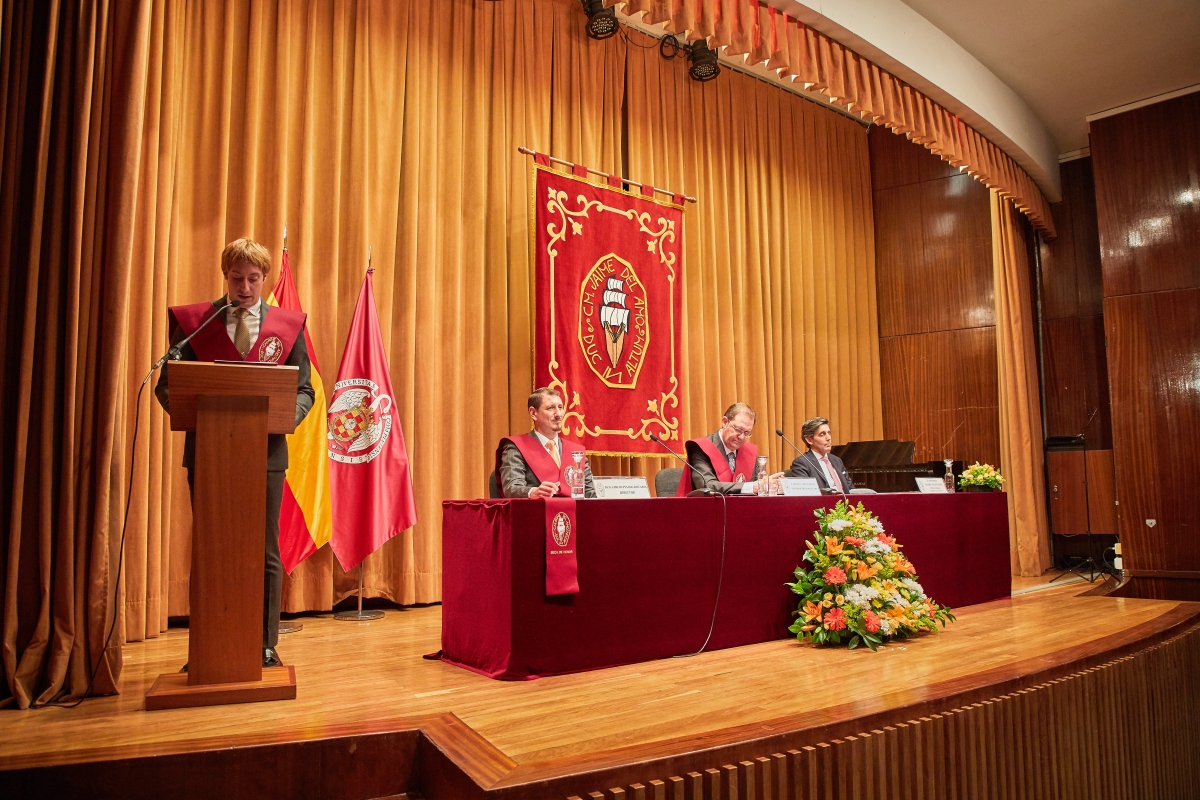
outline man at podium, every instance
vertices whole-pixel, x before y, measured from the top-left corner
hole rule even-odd
[[[496,480],[504,498],[548,498],[556,496],[570,496],[570,490],[566,480],[566,468],[573,462],[573,453],[585,453],[584,445],[562,438],[559,434],[561,430],[564,410],[562,398],[557,389],[539,388],[532,393],[528,401],[528,411],[535,428],[530,433],[505,438],[501,440],[497,453]],[[584,469],[584,496],[591,499],[597,496],[590,467],[584,454],[582,461]]]
[[[204,326],[181,351],[180,360],[285,364],[299,368],[295,420],[298,426],[315,402],[310,377],[310,362],[304,334],[306,314],[268,305],[261,298],[264,282],[272,267],[267,247],[244,237],[229,243],[221,254],[221,268],[227,288],[224,298],[168,309],[172,346]],[[263,667],[283,666],[275,650],[277,644],[283,570],[279,546],[279,519],[285,475],[289,463],[286,434],[269,434],[267,460],[263,642]],[[189,489],[194,495],[195,433],[187,432],[182,462],[187,472]],[[155,394],[164,410],[170,414],[167,364],[156,383]],[[214,315],[220,317],[204,325]]]
[[[687,465],[683,471],[676,496],[685,496],[693,490],[704,490],[721,494],[755,494],[759,488],[756,478],[757,447],[749,442],[757,416],[750,406],[744,403],[734,403],[723,413],[721,429],[705,438],[686,441]],[[781,473],[767,479],[776,484]]]

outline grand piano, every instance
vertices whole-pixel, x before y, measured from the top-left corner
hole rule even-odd
[[[921,463],[913,463],[915,442],[887,439],[855,442],[834,446],[831,452],[841,458],[856,487],[872,489],[880,493],[916,491],[916,477],[944,477],[946,464],[940,460]],[[956,477],[961,474],[964,467],[963,462],[955,460],[951,466]]]

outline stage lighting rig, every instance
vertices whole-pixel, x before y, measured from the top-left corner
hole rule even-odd
[[[588,37],[599,40],[610,38],[618,32],[619,24],[613,9],[604,7],[603,0],[581,0],[584,10],[588,17],[587,30]]]
[[[689,74],[692,79],[701,82],[706,82],[714,79],[721,73],[716,52],[708,47],[706,39],[699,39],[692,43],[688,49],[688,59],[690,63]]]

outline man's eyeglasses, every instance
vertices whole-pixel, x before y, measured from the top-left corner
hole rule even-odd
[[[749,438],[752,433],[752,429],[744,429],[734,424],[730,423],[729,428],[732,432],[742,438]]]

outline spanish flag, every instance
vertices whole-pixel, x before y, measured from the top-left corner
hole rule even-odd
[[[307,324],[304,330],[305,340],[312,367],[311,380],[315,395],[312,409],[292,434],[288,435],[289,460],[280,515],[280,551],[284,567],[290,575],[295,567],[329,541],[332,533],[332,523],[326,428],[327,410],[326,396],[309,330]],[[272,293],[266,300],[269,304],[303,313],[290,268],[288,250],[284,247],[279,275]]]

